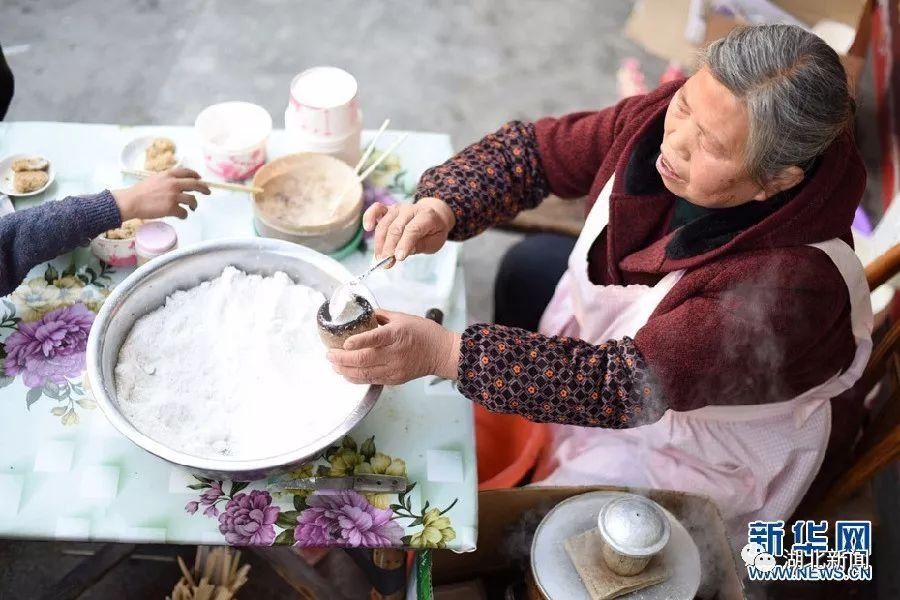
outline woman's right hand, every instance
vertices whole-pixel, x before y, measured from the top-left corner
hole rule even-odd
[[[408,256],[415,254],[432,254],[438,251],[447,240],[450,232],[455,224],[455,215],[446,203],[436,198],[425,197],[412,204],[399,204],[388,207],[380,203],[373,204],[364,214],[363,224],[366,231],[375,231],[375,257],[380,258],[392,255],[399,261],[405,260]]]
[[[128,188],[111,191],[120,210],[122,221],[136,218],[149,219],[171,216],[182,219],[186,218],[189,210],[194,211],[197,206],[197,199],[190,192],[198,192],[205,195],[210,195],[210,189],[200,181],[200,175],[193,170],[181,167],[152,175]]]

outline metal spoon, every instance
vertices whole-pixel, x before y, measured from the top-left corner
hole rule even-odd
[[[390,263],[392,267],[395,261],[395,257],[392,255],[381,260],[376,263],[365,272],[344,285],[353,285],[358,284],[365,278],[369,275],[376,270],[385,266]]]

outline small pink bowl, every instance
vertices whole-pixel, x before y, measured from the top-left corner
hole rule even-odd
[[[107,239],[103,233],[92,240],[90,246],[93,253],[97,258],[111,266],[118,267],[132,267],[136,265],[137,259],[135,248],[135,237],[124,239]]]

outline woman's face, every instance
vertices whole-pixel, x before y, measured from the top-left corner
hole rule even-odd
[[[765,189],[752,179],[744,165],[744,150],[749,131],[749,121],[746,107],[729,90],[715,79],[705,67],[688,79],[671,100],[666,113],[661,151],[656,167],[669,191],[698,205],[710,208],[722,208],[740,205],[753,200],[765,200],[776,192],[791,186],[800,181],[775,181]]]

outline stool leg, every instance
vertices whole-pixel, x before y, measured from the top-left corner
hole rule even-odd
[[[81,562],[60,580],[54,584],[40,596],[41,600],[75,600],[97,583],[112,569],[130,556],[136,548],[136,544],[127,544],[109,543],[104,545],[95,553]]]
[[[406,584],[405,551],[398,549],[376,549],[372,550],[358,549],[344,549],[363,571],[372,585],[369,596],[370,600],[401,600],[405,598]]]
[[[370,591],[370,600],[404,600],[406,593],[406,580],[405,576],[406,554],[405,550],[393,549],[374,549],[372,552],[372,562],[375,567],[391,574],[391,590],[384,593],[375,588]],[[399,588],[395,587],[399,584]]]

